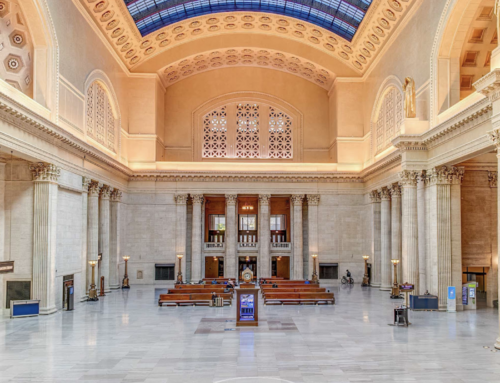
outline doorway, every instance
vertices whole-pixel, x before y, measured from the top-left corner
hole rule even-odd
[[[277,257],[272,257],[272,276],[274,277],[283,278],[289,281],[290,277],[290,258],[287,256],[275,256]]]
[[[63,276],[63,289],[62,304],[62,308],[63,310],[67,310],[69,309],[68,304],[68,300],[69,288],[74,286],[74,275],[65,275],[67,276]]]
[[[238,276],[241,281],[242,277],[242,273],[247,267],[252,271],[254,276],[254,280],[257,280],[258,277],[257,272],[257,257],[253,257],[248,256],[244,257],[239,257],[238,264]]]
[[[224,257],[220,256],[222,257],[212,256],[214,257],[205,257],[205,278],[223,278],[224,276]]]

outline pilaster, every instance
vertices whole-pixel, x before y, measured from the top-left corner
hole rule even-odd
[[[5,167],[6,163],[0,158],[0,261],[6,260],[5,241],[6,217],[6,206],[5,173]],[[5,295],[5,289],[3,280],[3,276],[4,275],[0,274],[0,314],[5,306],[4,300]]]
[[[491,214],[491,241],[492,245],[491,256],[491,265],[486,277],[487,281],[487,307],[494,307],[493,301],[498,300],[498,229],[497,212],[498,208],[497,193],[498,193],[497,178],[498,173],[489,171],[488,174],[490,189],[491,199],[493,214]]]
[[[316,260],[316,265],[319,269],[319,259],[320,261],[319,252],[318,225],[318,208],[320,201],[320,195],[307,195],[308,211],[308,263],[307,278],[311,280],[314,270],[314,261],[312,257],[313,253],[319,256]],[[319,278],[319,270],[317,270],[318,276]]]
[[[401,188],[399,184],[394,184],[390,186],[391,200],[391,259],[398,259],[399,263],[397,267],[398,277],[398,282],[401,282],[402,258],[402,237],[401,214]],[[392,275],[391,280],[394,284],[393,272]]]
[[[392,273],[391,254],[391,196],[390,191],[386,186],[379,191],[381,202],[381,285],[380,290],[387,291],[391,290]]]
[[[29,165],[32,173],[34,182],[34,206],[33,271],[32,298],[40,300],[40,314],[50,314],[56,312],[55,282],[56,272],[55,266],[56,250],[57,216],[58,180],[60,173],[60,169],[55,165],[41,162]]]
[[[202,279],[201,272],[202,268],[202,205],[205,197],[201,194],[192,194],[193,204],[193,214],[192,237],[192,280],[196,282]]]
[[[231,194],[225,194],[226,202],[226,239],[225,237],[226,244],[225,271],[225,277],[232,278],[239,278],[238,273],[238,265],[236,261],[237,237],[237,217],[236,213],[237,195]]]
[[[294,266],[293,275],[293,279],[299,280],[304,279],[303,264],[303,233],[302,210],[302,206],[304,195],[292,195],[291,199],[293,207],[294,230],[293,241],[293,262]]]
[[[88,297],[88,288],[90,284],[90,280],[87,280],[88,270],[87,272],[88,264],[88,245],[87,241],[88,219],[87,221],[88,213],[88,196],[89,186],[91,182],[91,179],[87,177],[82,177],[82,243],[81,266],[81,272],[80,301],[86,301]]]
[[[181,261],[181,271],[183,276],[183,280],[187,282],[186,265],[187,265],[186,248],[187,217],[187,208],[188,194],[176,194],[174,198],[176,206],[176,221],[175,234],[176,232],[175,243],[176,255],[181,254],[183,257]],[[175,268],[175,275],[177,275],[179,270],[177,257],[176,257]]]
[[[370,285],[373,287],[381,287],[381,200],[380,193],[375,190],[370,193],[370,197],[372,206],[372,223],[371,227],[372,231],[372,255],[371,260],[372,264]]]
[[[103,184],[92,179],[88,187],[88,204],[87,237],[87,261],[98,261],[99,228],[99,194]],[[91,275],[91,267],[87,264],[87,279],[88,283],[85,290],[88,291],[90,287]]]
[[[258,276],[260,278],[267,278],[271,277],[271,268],[270,245],[271,236],[270,233],[270,201],[271,195],[267,194],[259,194],[259,206],[260,210],[259,227],[259,264],[260,272]]]
[[[109,254],[110,264],[109,279],[110,277],[109,286],[112,289],[120,289],[120,284],[119,269],[118,269],[120,253],[120,233],[121,211],[121,204],[122,192],[116,188],[111,191],[110,198],[109,242]]]
[[[428,213],[427,193],[428,179],[426,171],[422,170],[419,175],[417,189],[417,203],[418,225],[418,235],[419,281],[419,294],[424,294],[429,289],[428,278],[430,274],[430,264],[428,254],[428,231],[427,227],[429,214]]]

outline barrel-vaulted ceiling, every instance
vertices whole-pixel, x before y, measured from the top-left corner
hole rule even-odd
[[[114,51],[130,71],[140,73],[156,72],[165,80],[167,71],[189,57],[208,52],[220,52],[230,58],[223,62],[232,65],[250,65],[265,66],[265,60],[259,60],[259,50],[283,54],[286,59],[278,66],[278,59],[269,61],[268,67],[299,75],[296,66],[287,64],[295,62],[308,63],[332,76],[361,77],[374,62],[387,42],[416,4],[422,4],[422,0],[72,0],[90,23],[95,24]],[[326,88],[331,80],[324,81],[319,72],[308,77],[305,66],[301,75]],[[244,49],[253,50],[256,54],[253,63],[242,53]],[[241,60],[231,59],[234,54],[224,52],[237,48]],[[180,80],[172,76],[165,86]],[[213,62],[214,70],[220,65]]]
[[[186,19],[208,14],[223,12],[239,11],[252,12],[259,11],[288,16],[312,23],[338,35],[351,42],[373,0],[123,0],[127,6],[129,12],[143,37],[161,28]]]

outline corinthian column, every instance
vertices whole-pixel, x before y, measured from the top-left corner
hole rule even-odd
[[[486,277],[487,279],[487,307],[494,307],[493,301],[498,299],[498,240],[497,236],[498,231],[497,224],[498,226],[497,217],[498,206],[497,197],[498,189],[497,182],[497,172],[488,172],[488,176],[491,193],[492,210],[491,217],[491,241],[492,245],[491,258],[491,264]]]
[[[314,270],[314,261],[312,257],[313,254],[319,255],[318,225],[318,207],[320,200],[320,195],[307,195],[308,209],[308,263],[307,278],[311,280]],[[318,269],[319,267],[319,256],[316,260]],[[319,270],[317,270],[318,274],[319,279]]]
[[[381,287],[381,202],[380,195],[378,191],[375,190],[370,193],[370,197],[372,205],[372,264],[370,285],[373,287]]]
[[[120,288],[119,270],[118,269],[120,253],[120,223],[121,213],[120,211],[122,192],[115,188],[110,195],[110,201],[109,242],[109,257],[110,261],[109,265],[110,269],[109,274],[109,287],[112,289],[116,289]]]
[[[181,262],[181,270],[184,282],[187,282],[186,267],[187,263],[186,254],[186,242],[187,220],[187,206],[188,194],[179,194],[174,196],[175,201],[176,205],[176,225],[175,229],[176,235],[175,239],[176,247],[176,255],[183,255]],[[175,263],[175,274],[177,277],[178,269],[178,260]]]
[[[50,314],[57,311],[56,305],[55,282],[56,271],[55,267],[56,249],[57,216],[58,180],[60,174],[60,170],[56,165],[45,163],[30,164],[30,169],[32,173],[34,182],[34,214],[33,221],[34,225],[33,248],[33,283],[32,290],[33,299],[40,299],[40,314]]]
[[[391,290],[392,273],[391,260],[391,201],[390,190],[385,187],[380,190],[381,202],[381,285],[380,290],[386,291]]]
[[[293,206],[294,231],[293,240],[293,256],[294,272],[293,279],[298,280],[304,279],[303,266],[303,234],[302,211],[302,202],[304,198],[304,195],[292,195],[291,199]]]
[[[417,184],[418,172],[406,170],[400,173],[401,184],[403,192],[402,197],[402,255],[403,271],[402,282],[405,283],[407,282],[415,285],[415,294],[418,294],[419,275],[418,230],[417,199]]]
[[[500,169],[500,128],[489,133],[491,139],[494,143],[496,147],[497,151],[498,166]],[[500,241],[500,225],[498,224],[500,221],[500,188],[497,188],[497,240]],[[499,109],[500,111],[500,106],[497,101],[494,105],[496,106],[496,112],[497,120],[495,125],[500,127],[500,120],[497,119],[500,118]],[[500,296],[500,273],[497,272],[497,276],[498,278],[497,282],[498,290],[498,296]],[[497,253],[492,259],[497,259],[497,270],[498,268],[498,249],[500,249],[500,244],[497,244]],[[495,348],[500,349],[500,334],[495,343]],[[497,91],[500,87],[500,84],[497,85]],[[500,321],[500,315],[499,318]]]
[[[87,268],[88,264],[87,255],[88,250],[87,237],[88,221],[87,223],[88,209],[88,193],[89,185],[91,181],[89,177],[82,177],[82,243],[81,266],[81,272],[80,301],[86,301],[88,296],[87,290],[91,280],[87,281]]]
[[[192,236],[192,280],[196,282],[202,279],[201,273],[202,238],[202,206],[204,198],[202,194],[196,194],[192,195],[193,201],[193,213]]]
[[[463,275],[462,263],[461,212],[461,186],[464,173],[464,168],[451,167],[450,171],[451,185],[450,195],[451,197],[451,260],[452,284],[449,286],[454,286],[456,291],[456,311],[463,311],[462,296],[462,273]],[[447,292],[447,285],[446,287],[446,294]]]
[[[238,279],[238,265],[236,261],[237,235],[236,209],[237,195],[226,194],[225,196],[226,200],[226,230],[225,237],[226,253],[224,269],[225,267],[225,277]]]
[[[103,185],[97,181],[93,180],[89,183],[88,192],[88,209],[87,232],[87,261],[98,261],[99,230],[99,196],[100,190]],[[86,287],[87,293],[90,287],[91,277],[91,267],[87,264],[87,279],[88,283]]]
[[[99,232],[101,243],[101,251],[102,255],[101,262],[100,273],[104,278],[104,292],[110,292],[109,284],[110,272],[110,254],[109,250],[110,238],[110,196],[111,190],[108,185],[104,185],[101,189],[100,198],[101,198],[99,216],[100,228]],[[97,284],[100,290],[100,279]]]
[[[257,276],[260,278],[267,278],[271,277],[271,269],[270,246],[270,201],[271,195],[265,194],[261,194],[259,197],[260,209],[259,238],[259,251],[260,275]]]
[[[398,275],[401,276],[402,262],[402,238],[401,215],[401,188],[399,184],[392,185],[390,190],[391,194],[391,259],[398,259],[400,262],[397,267]],[[394,283],[393,276],[391,277],[392,283]]]

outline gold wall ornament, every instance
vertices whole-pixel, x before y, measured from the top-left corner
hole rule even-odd
[[[404,104],[405,118],[416,118],[416,106],[415,83],[412,77],[406,77],[403,87],[405,94],[405,100]]]

